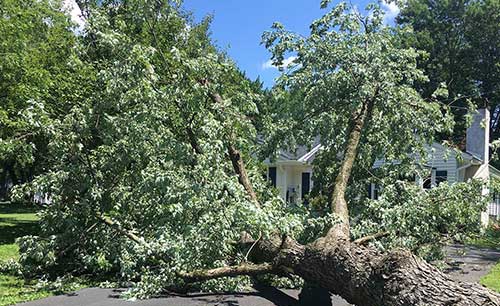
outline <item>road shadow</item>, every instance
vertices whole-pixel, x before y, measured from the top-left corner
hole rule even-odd
[[[297,299],[274,287],[260,284],[256,284],[253,291],[245,292],[229,292],[207,293],[189,293],[185,294],[170,292],[160,295],[154,298],[165,300],[167,306],[170,299],[173,302],[178,300],[178,303],[184,303],[188,302],[198,304],[200,303],[210,305],[239,306],[242,300],[253,300],[260,305],[264,305],[261,299],[264,299],[268,301],[265,305],[288,306],[297,306],[301,305]],[[121,295],[126,289],[114,289],[112,294],[109,295],[110,298],[121,299]],[[262,298],[257,300],[256,298]]]
[[[193,293],[182,293],[170,292],[157,296],[153,299],[165,306],[182,305],[206,305],[229,306],[245,306],[249,305],[254,306],[347,306],[350,305],[338,297],[332,295],[326,291],[318,292],[316,288],[303,291],[291,289],[282,289],[262,284],[255,284],[252,291],[244,292]],[[125,289],[114,289],[108,298],[120,300],[121,296]]]

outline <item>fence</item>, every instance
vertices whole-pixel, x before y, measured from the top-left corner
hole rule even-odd
[[[500,219],[500,195],[495,195],[495,196],[492,202],[488,204],[488,214],[491,216],[496,217],[496,219]]]

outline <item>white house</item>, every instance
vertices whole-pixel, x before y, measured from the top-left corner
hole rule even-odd
[[[421,166],[429,168],[429,176],[425,178],[416,178],[416,183],[425,188],[431,188],[446,180],[448,183],[463,182],[473,178],[487,180],[494,178],[500,179],[500,171],[489,164],[490,125],[490,113],[488,109],[480,109],[474,117],[473,124],[467,129],[466,144],[466,149],[458,156],[439,143],[433,143],[427,150],[429,155],[426,163]],[[266,160],[268,178],[279,191],[283,200],[291,203],[301,201],[310,191],[313,185],[312,177],[313,169],[312,163],[317,153],[322,149],[318,139],[310,151],[304,147],[300,147],[294,152],[280,152],[275,161]],[[483,222],[487,222],[488,216],[500,217],[500,196],[497,195],[488,208],[488,212],[482,215]],[[371,198],[377,199],[378,195],[378,188],[373,184],[369,188]],[[375,161],[374,168],[379,167],[385,163],[383,159]],[[489,192],[485,189],[484,193]]]

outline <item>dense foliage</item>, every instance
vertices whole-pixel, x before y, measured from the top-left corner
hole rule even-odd
[[[356,236],[361,237],[384,230],[389,234],[375,243],[379,248],[386,249],[403,248],[412,250],[416,254],[430,261],[443,258],[443,246],[454,241],[463,241],[472,233],[480,233],[480,214],[484,211],[489,199],[485,197],[481,202],[481,195],[483,184],[479,181],[464,183],[457,183],[452,185],[442,184],[432,189],[424,191],[413,183],[399,181],[395,184],[391,184],[384,187],[383,194],[378,200],[368,200],[355,204],[356,215],[353,224],[353,230]]]
[[[264,38],[276,64],[280,64],[284,57],[290,55],[297,55],[291,67],[282,74],[274,90],[277,101],[271,101],[274,107],[271,112],[272,122],[267,130],[271,150],[289,145],[293,148],[296,143],[309,145],[319,139],[323,147],[315,158],[314,186],[317,197],[328,198],[331,194],[333,181],[347,143],[352,118],[365,101],[371,101],[373,105],[362,133],[354,171],[352,198],[365,193],[366,183],[374,178],[372,166],[377,159],[383,159],[387,161],[383,169],[379,169],[379,176],[383,177],[390,174],[411,176],[417,174],[424,178],[426,169],[420,169],[414,161],[417,156],[421,157],[423,164],[430,157],[426,152],[438,133],[452,130],[454,122],[449,108],[433,100],[424,100],[413,86],[417,83],[429,80],[417,67],[417,61],[423,54],[410,47],[405,47],[402,42],[409,33],[409,29],[396,29],[383,26],[383,13],[376,5],[370,15],[365,16],[346,4],[340,4],[311,25],[311,34],[306,37],[286,31],[281,24],[274,24],[274,30],[265,34]],[[444,95],[445,91],[439,89],[434,96]]]
[[[418,65],[430,79],[428,83],[418,83],[417,87],[424,97],[430,97],[435,90],[442,84],[446,84],[449,94],[442,102],[451,105],[457,121],[456,127],[453,134],[442,135],[458,143],[462,142],[467,122],[464,118],[466,113],[464,109],[468,102],[474,103],[479,107],[483,107],[488,104],[494,109],[500,102],[500,36],[497,28],[500,23],[500,2],[495,0],[478,1],[472,0],[450,1],[411,0],[403,2],[401,13],[396,19],[397,23],[401,25],[411,25],[415,34],[408,36],[406,43],[416,48],[427,52],[427,56],[420,59]],[[500,137],[500,129],[493,134],[493,139]]]
[[[177,1],[86,1],[86,27],[79,33],[72,32],[67,17],[63,18],[61,43],[72,42],[63,54],[42,53],[56,63],[47,65],[50,69],[68,65],[73,77],[42,78],[52,86],[63,88],[64,97],[54,90],[46,90],[47,97],[26,92],[26,96],[10,95],[19,99],[8,114],[21,113],[29,129],[43,136],[45,143],[34,148],[46,150],[43,172],[15,190],[18,198],[36,193],[49,195],[51,202],[41,214],[40,234],[20,239],[22,272],[28,276],[53,278],[66,274],[90,274],[135,282],[135,295],[148,296],[166,287],[183,285],[177,272],[217,267],[244,262],[247,254],[237,247],[241,232],[247,232],[256,239],[278,232],[306,243],[320,236],[336,220],[325,208],[339,160],[345,150],[352,114],[367,100],[373,105],[368,122],[363,130],[353,179],[349,185],[350,204],[363,203],[352,215],[355,236],[386,230],[392,232],[380,245],[387,248],[404,246],[414,249],[421,245],[438,243],[440,234],[455,235],[476,230],[475,223],[479,207],[475,185],[441,186],[429,192],[398,185],[386,185],[383,200],[371,203],[360,196],[375,159],[382,157],[396,161],[379,170],[388,177],[407,172],[420,174],[414,162],[417,155],[421,157],[437,133],[451,130],[454,124],[447,107],[433,101],[424,101],[414,86],[427,78],[416,66],[420,52],[403,44],[403,39],[412,32],[407,29],[393,29],[382,24],[383,12],[373,4],[365,16],[345,3],[330,9],[327,1],[322,1],[326,14],[313,23],[309,37],[296,36],[277,23],[264,39],[277,65],[290,53],[297,56],[293,66],[284,73],[266,100],[258,83],[249,81],[226,55],[215,47],[209,36],[210,18],[196,24]],[[254,153],[260,150],[256,126],[267,142],[266,153],[308,142],[319,135],[324,148],[315,161],[315,198],[309,208],[283,203],[262,176],[262,165]],[[245,164],[246,173],[258,200],[251,197],[232,159],[235,147]],[[246,278],[204,282],[203,288],[234,288],[247,282]],[[47,12],[39,10],[41,20],[47,14],[59,14],[56,1],[26,3],[27,12],[43,4]],[[14,131],[0,139],[12,141],[19,132]],[[54,111],[59,102],[64,106],[63,116]],[[423,223],[432,216],[437,220],[432,223]],[[397,228],[402,220],[408,225]],[[54,20],[47,28],[56,27]]]
[[[78,47],[69,17],[61,11],[61,4],[56,1],[29,1],[5,0],[0,3],[0,151],[0,185],[9,180],[15,184],[26,181],[35,174],[44,171],[47,162],[46,137],[41,133],[40,128],[31,122],[29,111],[35,112],[41,106],[50,118],[63,118],[69,110],[85,96],[85,81],[88,67],[82,65],[75,51]]]
[[[236,145],[248,157],[256,136],[251,120],[256,113],[255,101],[259,96],[256,86],[244,78],[231,61],[213,47],[207,35],[208,19],[197,25],[174,4],[164,3],[154,8],[145,1],[130,1],[120,6],[104,3],[89,16],[79,52],[80,60],[95,71],[92,95],[80,101],[78,105],[68,110],[64,118],[55,118],[37,101],[25,111],[34,125],[38,126],[49,139],[48,148],[52,157],[49,170],[18,190],[19,196],[36,192],[50,195],[51,202],[41,214],[41,228],[38,237],[26,237],[19,242],[24,273],[33,276],[89,273],[118,276],[123,280],[140,281],[143,285],[137,294],[155,292],[166,286],[180,284],[175,272],[225,265],[245,260],[236,247],[241,231],[245,231],[257,237],[275,231],[297,236],[307,229],[318,231],[329,218],[306,222],[308,214],[304,208],[289,208],[276,198],[262,179],[257,163],[250,162],[246,169],[261,202],[260,208],[247,197],[227,157],[227,145]],[[138,233],[144,243],[138,244],[121,235],[121,229],[128,229]],[[115,223],[116,228],[101,222],[105,217]],[[212,101],[213,92],[223,97],[223,101]]]
[[[417,65],[425,54],[405,45],[406,39],[414,33],[408,28],[392,28],[383,26],[383,14],[377,6],[369,6],[371,13],[365,16],[347,4],[340,4],[311,25],[311,34],[306,37],[285,30],[281,24],[275,24],[272,31],[264,34],[264,41],[278,67],[286,56],[295,56],[293,63],[284,71],[273,90],[275,99],[271,101],[270,122],[279,124],[270,124],[267,130],[270,150],[298,144],[309,145],[319,141],[323,146],[314,159],[314,189],[310,199],[313,206],[322,211],[329,207],[338,168],[346,149],[353,116],[365,101],[371,101],[373,106],[362,134],[352,177],[348,189],[353,237],[360,237],[376,233],[388,232],[387,236],[377,244],[384,249],[401,247],[410,249],[430,260],[442,258],[441,247],[451,239],[461,239],[463,234],[479,231],[479,214],[484,210],[486,202],[481,200],[482,182],[449,185],[443,184],[427,192],[415,185],[416,178],[426,178],[431,169],[421,166],[432,157],[430,146],[441,133],[451,133],[454,125],[452,109],[439,101],[448,95],[446,88],[437,87],[427,100],[421,97],[418,86],[429,81]],[[379,200],[367,200],[366,186],[370,183],[378,184]],[[448,154],[452,157],[456,152],[450,148]],[[377,160],[379,167],[372,168]]]

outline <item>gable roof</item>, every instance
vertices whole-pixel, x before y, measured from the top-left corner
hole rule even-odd
[[[316,139],[314,146],[310,149],[306,146],[298,146],[296,150],[293,152],[281,150],[278,151],[278,161],[287,163],[296,164],[311,164],[315,156],[323,147],[319,142],[319,139]],[[463,159],[473,164],[479,165],[483,163],[483,160],[479,157],[469,152],[465,151],[460,151],[460,154]],[[496,178],[500,179],[500,171],[494,167],[488,164],[490,175]],[[432,147],[444,150],[448,150],[449,148],[437,142],[433,142]],[[427,165],[423,165],[424,167]]]
[[[308,152],[299,158],[298,157],[298,161],[307,162],[309,162],[313,160],[316,153],[322,149],[324,147],[320,144],[318,144]]]

